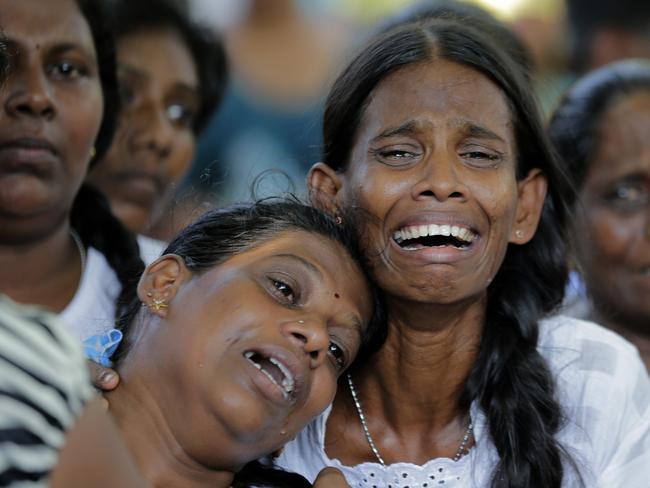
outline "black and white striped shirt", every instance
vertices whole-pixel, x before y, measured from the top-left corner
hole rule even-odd
[[[45,486],[48,475],[57,463],[58,453],[65,439],[65,433],[81,413],[86,402],[93,394],[83,354],[80,347],[51,314],[36,308],[19,306],[0,295],[0,486],[28,487]]]

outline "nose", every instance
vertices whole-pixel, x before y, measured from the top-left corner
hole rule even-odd
[[[417,180],[412,189],[412,195],[415,200],[425,200],[433,198],[441,202],[445,201],[451,198],[463,200],[466,198],[464,186],[458,177],[455,159],[455,154],[449,154],[447,151],[441,150],[433,154],[422,168]]]
[[[149,151],[158,159],[165,159],[170,155],[172,147],[173,135],[173,129],[164,109],[156,106],[152,103],[145,103],[132,112],[133,124],[133,142],[136,149],[143,149]]]
[[[329,337],[326,324],[315,319],[305,318],[289,320],[284,323],[282,328],[283,334],[304,351],[310,357],[310,367],[314,369],[320,366],[326,358],[327,353],[329,346]]]
[[[56,112],[49,84],[44,73],[38,68],[27,67],[19,72],[15,72],[11,73],[5,89],[8,95],[6,101],[6,109],[8,113],[15,117],[21,117],[42,118],[48,120],[53,120]]]

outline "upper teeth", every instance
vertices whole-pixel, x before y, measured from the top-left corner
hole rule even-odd
[[[467,242],[472,242],[475,236],[473,232],[466,228],[453,225],[445,225],[430,224],[426,225],[408,226],[396,231],[393,235],[394,240],[399,243],[404,240],[430,236],[452,236],[460,240]]]
[[[270,373],[263,369],[261,365],[256,362],[252,359],[255,353],[251,351],[247,351],[244,355],[255,367],[263,373],[275,384],[282,390],[286,399],[293,391],[295,386],[295,381],[293,375],[287,366],[278,360],[272,357],[267,358],[270,362],[278,367],[284,376],[280,385]]]

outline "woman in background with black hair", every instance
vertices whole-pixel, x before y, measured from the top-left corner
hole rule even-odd
[[[598,321],[621,334],[637,346],[646,364],[650,367],[650,62],[644,60],[629,60],[605,66],[584,76],[565,94],[551,119],[549,132],[579,194],[569,202],[574,213],[569,230],[574,237],[573,262],[575,266],[567,299],[567,314]]]
[[[633,345],[595,324],[552,315],[561,302],[567,274],[563,226],[568,216],[565,198],[571,187],[551,152],[529,84],[520,66],[472,26],[457,21],[434,19],[399,27],[371,41],[339,76],[328,97],[324,119],[324,158],[309,173],[311,199],[332,214],[358,212],[351,225],[357,229],[375,281],[385,294],[389,337],[376,355],[346,376],[331,408],[286,446],[277,463],[310,479],[325,465],[341,469],[353,487],[486,487],[551,488],[585,486],[644,486],[650,454],[650,381]]]
[[[112,215],[107,202],[99,192],[83,182],[90,164],[102,158],[110,144],[119,103],[112,38],[106,26],[100,0],[26,0],[22,1],[2,0],[0,4],[0,24],[5,32],[10,58],[8,74],[0,96],[0,291],[18,302],[40,305],[59,314],[75,335],[81,338],[112,327],[116,313],[115,300],[135,285],[134,280],[143,269],[138,242]]]
[[[187,11],[177,2],[170,0],[118,0],[111,4],[111,15],[116,34],[116,55],[123,106],[113,144],[101,163],[95,166],[89,174],[89,180],[105,193],[115,214],[127,228],[136,233],[152,233],[151,226],[158,221],[157,230],[167,234],[178,225],[169,206],[172,193],[188,168],[193,156],[196,140],[219,103],[226,81],[226,61],[222,44],[211,33],[192,22]]]

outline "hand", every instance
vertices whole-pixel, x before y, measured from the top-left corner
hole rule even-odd
[[[321,470],[315,481],[313,485],[314,488],[351,488],[349,484],[347,484],[346,480],[342,473],[337,468],[328,467]]]

